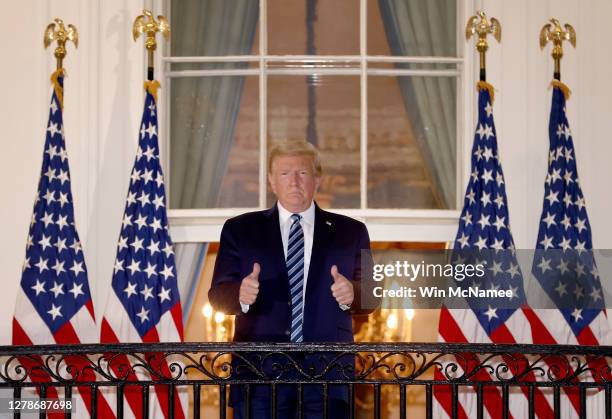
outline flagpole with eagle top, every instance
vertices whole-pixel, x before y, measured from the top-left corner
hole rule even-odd
[[[154,81],[154,53],[157,48],[156,33],[160,32],[167,41],[170,35],[170,26],[167,20],[163,15],[159,15],[156,20],[150,10],[143,10],[143,15],[137,16],[133,24],[132,32],[134,41],[136,41],[141,34],[146,34],[145,45],[147,52],[147,77],[148,81]]]
[[[540,31],[540,48],[543,50],[549,42],[553,42],[552,56],[554,60],[554,79],[560,81],[561,79],[560,63],[563,56],[563,41],[569,41],[574,48],[576,47],[576,33],[573,27],[569,24],[564,24],[565,30],[563,30],[560,23],[556,18],[551,18],[549,23],[545,24]]]
[[[72,41],[75,47],[78,48],[78,33],[77,29],[73,24],[68,24],[66,28],[62,19],[56,18],[47,27],[44,34],[44,47],[47,48],[55,41],[57,44],[54,53],[56,60],[56,71],[51,75],[51,79],[60,107],[63,108],[63,78],[65,75],[65,70],[63,67],[63,61],[67,54],[66,45],[67,41]],[[61,82],[58,78],[62,78]]]
[[[494,87],[486,81],[486,53],[488,49],[487,35],[491,35],[499,42],[501,42],[501,24],[496,18],[492,17],[488,20],[484,11],[478,11],[477,14],[469,18],[466,27],[466,40],[470,40],[471,37],[477,35],[478,39],[476,43],[476,48],[479,53],[480,61],[480,77],[477,86],[478,92],[485,87],[489,92],[492,103],[494,99]]]
[[[476,44],[476,48],[479,53],[480,61],[480,81],[486,82],[486,54],[488,47],[487,35],[491,34],[499,42],[501,42],[501,24],[496,18],[492,17],[488,21],[484,12],[485,11],[478,11],[476,15],[472,16],[468,21],[466,27],[466,40],[469,40],[474,35],[478,35],[478,40]]]
[[[57,41],[57,46],[54,52],[57,62],[56,69],[59,70],[63,68],[63,60],[67,54],[66,45],[66,41],[73,41],[75,48],[78,48],[78,31],[74,25],[70,24],[66,27],[61,19],[55,18],[53,22],[48,25],[45,31],[44,38],[44,45],[46,49],[51,45],[53,41]]]

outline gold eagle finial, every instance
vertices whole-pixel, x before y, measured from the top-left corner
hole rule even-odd
[[[161,33],[165,39],[168,39],[170,35],[170,26],[167,20],[164,16],[160,15],[155,19],[151,11],[147,10],[143,10],[143,14],[136,17],[133,24],[132,32],[134,41],[136,41],[141,34],[146,34],[145,47],[149,50],[155,51],[157,45],[155,36],[157,32]]]
[[[486,73],[485,54],[488,49],[487,35],[492,35],[499,42],[501,42],[501,24],[496,18],[492,17],[488,20],[484,11],[480,10],[477,14],[469,18],[467,23],[465,32],[466,36],[466,40],[468,40],[473,36],[478,35],[478,40],[476,46],[480,56],[480,77],[481,81],[485,81],[486,77]]]
[[[483,39],[486,46],[486,38],[489,33],[499,42],[501,42],[501,23],[494,17],[490,18],[490,22],[487,20],[486,15],[483,11],[478,11],[477,14],[469,18],[466,27],[466,40],[469,40],[472,36],[478,34],[479,40]]]
[[[132,35],[135,42],[141,34],[146,34],[145,46],[147,50],[148,62],[147,66],[148,80],[153,80],[154,76],[154,65],[153,54],[157,47],[156,35],[159,31],[165,39],[168,39],[170,35],[170,26],[166,18],[159,14],[156,21],[151,11],[144,9],[142,15],[137,16],[134,21],[132,29]]]
[[[576,33],[573,27],[569,24],[564,25],[565,29],[564,31],[559,21],[555,18],[551,18],[549,23],[545,24],[540,31],[540,46],[542,50],[548,42],[552,41],[554,46],[562,46],[562,41],[569,41],[574,48],[576,47]]]
[[[44,34],[44,47],[47,48],[51,45],[53,41],[57,41],[57,45],[54,54],[57,60],[57,69],[62,68],[63,60],[67,54],[66,45],[66,41],[72,41],[77,49],[78,47],[78,31],[74,25],[70,24],[66,27],[61,19],[55,18],[47,27]]]
[[[552,17],[549,22],[541,28],[539,40],[541,49],[544,49],[548,42],[552,42],[553,44],[552,56],[555,63],[555,78],[560,79],[560,61],[563,56],[563,42],[568,41],[575,49],[576,45],[576,33],[573,27],[569,24],[564,25],[565,31],[558,20]]]

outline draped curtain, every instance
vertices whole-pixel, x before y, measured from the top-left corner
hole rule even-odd
[[[398,76],[398,81],[405,107],[434,186],[434,192],[440,201],[443,208],[454,208],[456,204],[456,91],[455,80],[446,77]],[[379,5],[386,34],[392,54],[398,56],[456,56],[456,0],[379,0]],[[409,65],[398,63],[396,68],[411,68]],[[444,68],[443,64],[434,64],[432,68]]]
[[[170,203],[173,208],[211,208],[217,205],[221,184],[226,170],[233,139],[245,78],[244,76],[174,78],[171,85],[170,192]],[[174,0],[171,11],[173,33],[172,56],[200,56],[249,55],[252,49],[258,18],[259,2],[251,0]],[[207,247],[206,242],[175,245],[179,286],[185,321],[190,311],[193,297],[197,287]],[[214,63],[210,64],[173,64],[173,69],[229,69],[246,68],[247,63]]]

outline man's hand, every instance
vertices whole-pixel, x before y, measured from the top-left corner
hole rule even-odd
[[[331,274],[335,283],[331,287],[332,294],[336,300],[340,305],[351,305],[353,301],[354,297],[354,292],[352,283],[344,276],[338,272],[337,266],[333,265],[331,269]]]
[[[242,280],[239,292],[239,302],[245,305],[250,305],[255,303],[259,290],[259,280],[260,266],[258,263],[254,263],[252,272]]]

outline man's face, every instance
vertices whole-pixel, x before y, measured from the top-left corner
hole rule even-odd
[[[275,158],[272,164],[271,173],[268,174],[268,178],[271,188],[281,205],[289,211],[293,213],[298,213],[307,209],[311,204],[314,194],[319,186],[320,178],[315,175],[314,166],[311,158],[306,156],[280,156]]]

